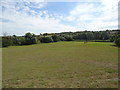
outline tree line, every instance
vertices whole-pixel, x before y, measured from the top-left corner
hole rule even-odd
[[[105,31],[88,31],[74,32],[70,32],[54,33],[46,33],[38,35],[36,35],[32,33],[29,32],[27,33],[23,36],[15,36],[17,35],[9,36],[2,36],[2,47],[15,46],[24,45],[28,45],[42,43],[49,43],[63,41],[82,41],[86,42],[90,41],[105,42],[116,42],[114,43],[118,46],[120,46],[120,31],[118,30],[107,30]]]

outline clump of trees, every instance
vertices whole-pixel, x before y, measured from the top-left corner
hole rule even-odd
[[[52,38],[54,42],[56,42],[60,41],[60,36],[57,35],[53,35]]]
[[[37,44],[38,43],[38,39],[37,38],[34,34],[30,33],[26,33],[25,36],[15,36],[17,35],[9,36],[3,36],[2,39],[2,47],[15,46],[22,45],[26,45]]]
[[[44,37],[40,38],[40,41],[43,43],[49,43],[53,42],[53,39],[50,37]]]
[[[111,36],[110,41],[114,42],[116,45],[120,47],[120,31],[118,30],[116,34],[115,32],[115,34]]]
[[[120,31],[118,30],[108,30],[104,31],[90,31],[74,32],[70,32],[54,33],[46,33],[38,35],[36,35],[32,33],[27,33],[23,36],[15,36],[17,35],[9,36],[3,36],[2,39],[2,47],[14,46],[23,45],[28,45],[40,43],[49,43],[63,41],[100,41],[104,42],[102,41],[116,42],[114,43],[118,46],[120,46]]]
[[[25,45],[37,44],[37,39],[35,35],[36,34],[26,33],[25,36]]]
[[[2,37],[2,47],[7,47],[11,45],[12,45],[12,39],[11,41],[10,37]]]

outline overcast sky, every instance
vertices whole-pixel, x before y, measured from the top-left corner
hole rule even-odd
[[[34,1],[34,2],[30,0],[18,0],[15,2],[12,0],[1,0],[0,5],[0,25],[2,25],[2,31],[7,33],[9,35],[14,35],[12,34],[19,35],[23,35],[27,32],[31,32],[36,34],[45,33],[63,32],[72,31],[72,32],[77,31],[81,31],[88,30],[93,31],[100,30],[113,29],[117,29],[118,27],[118,1],[120,0],[98,0],[95,2],[86,2],[88,1],[83,2],[79,0],[79,2],[40,2],[37,0]],[[1,31],[0,36],[2,33]]]

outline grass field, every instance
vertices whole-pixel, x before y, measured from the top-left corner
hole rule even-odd
[[[19,88],[55,88],[53,87],[62,88],[68,88],[66,87],[75,88],[117,88],[118,86],[118,48],[111,45],[115,45],[113,43],[97,42],[87,42],[89,43],[85,44],[82,42],[56,42],[58,43],[39,44],[35,45],[21,46],[12,46],[7,48],[3,48],[3,61],[2,59],[3,65],[3,86],[4,88],[8,87]]]

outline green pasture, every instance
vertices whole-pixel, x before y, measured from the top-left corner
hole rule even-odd
[[[114,46],[114,43],[104,42],[89,42],[85,44],[83,43],[85,42],[58,42],[56,43],[45,43],[33,45],[21,46],[11,46],[7,48],[3,48],[2,51],[2,73],[3,83],[2,81],[3,88],[69,88],[67,87],[74,88],[117,88],[118,86],[118,48]]]

